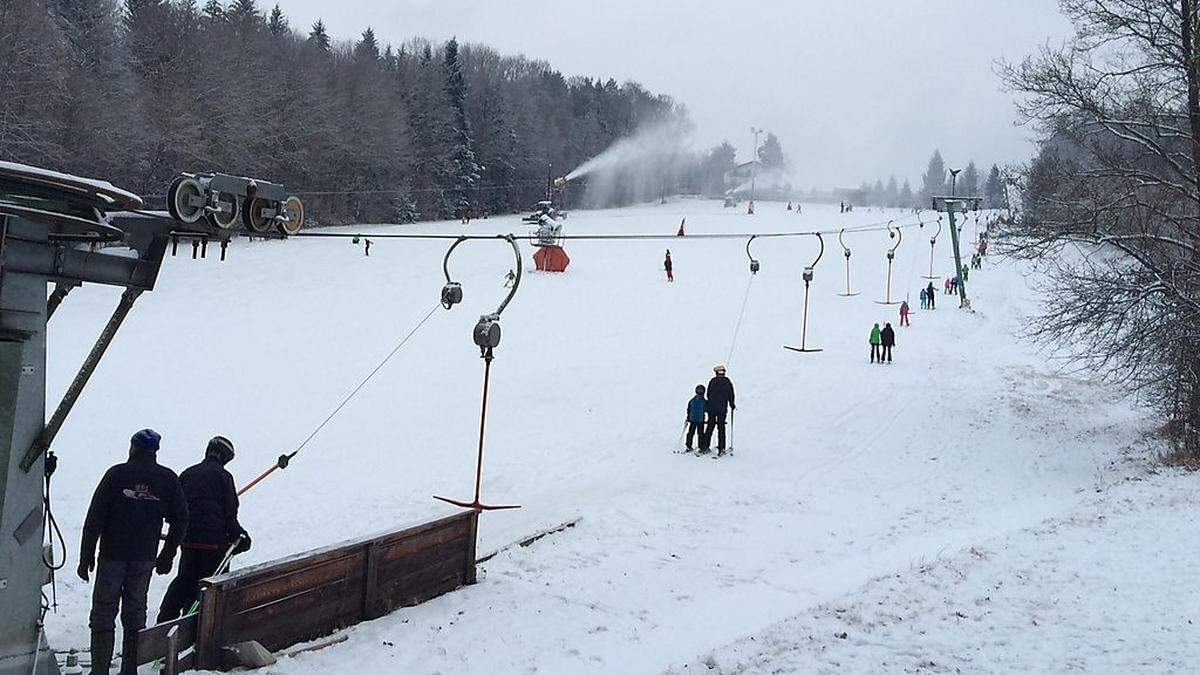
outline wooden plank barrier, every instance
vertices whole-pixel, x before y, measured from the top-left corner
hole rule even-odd
[[[222,648],[239,642],[256,641],[271,652],[321,637],[340,629],[387,614],[398,608],[418,604],[475,581],[477,511],[465,511],[439,519],[380,535],[366,537],[234,571],[206,580],[199,615],[146,629],[139,635],[139,660],[143,663],[167,657],[167,633],[173,625],[178,625],[175,643],[181,651],[194,643],[194,659],[181,659],[181,668],[224,669],[232,666]]]

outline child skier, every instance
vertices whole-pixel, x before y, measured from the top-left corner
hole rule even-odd
[[[905,299],[901,304],[899,310],[900,322],[900,326],[911,326],[909,319],[910,307]]]
[[[928,309],[928,304],[926,291],[923,287],[919,292],[919,296],[920,308],[923,310]]]
[[[664,267],[668,281],[673,283],[673,265],[670,252],[671,251],[667,250],[665,256],[664,263]]]
[[[509,272],[505,278],[504,288],[511,288],[515,282],[516,278],[514,271],[511,268]]]
[[[952,290],[952,282],[950,278],[946,278],[944,282],[944,294],[951,294]]]
[[[881,343],[881,332],[879,324],[875,323],[870,333],[869,340],[871,346],[870,357],[870,362],[875,363],[877,358],[882,362],[880,351]]]
[[[686,452],[693,452],[693,438],[699,439],[701,452],[708,452],[708,445],[704,432],[704,424],[707,407],[705,396],[706,387],[698,384],[695,388],[695,396],[687,403],[686,414],[687,431],[686,438]]]
[[[961,280],[964,282],[969,280],[969,265],[963,264],[961,272]]]

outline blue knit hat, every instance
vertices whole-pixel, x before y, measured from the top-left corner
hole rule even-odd
[[[131,439],[131,445],[136,448],[153,452],[157,452],[160,446],[161,436],[157,432],[152,429],[147,428],[139,431],[134,434]]]

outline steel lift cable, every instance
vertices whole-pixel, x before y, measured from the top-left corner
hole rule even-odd
[[[358,385],[353,388],[333,410],[293,451],[279,456],[275,463],[239,490],[237,494],[241,496],[278,470],[287,468],[290,462],[367,384],[376,375],[434,314],[441,303],[434,305],[430,310],[393,348]]]

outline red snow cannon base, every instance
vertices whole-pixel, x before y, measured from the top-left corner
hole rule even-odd
[[[564,272],[570,263],[570,258],[562,247],[556,246],[542,246],[534,253],[533,257],[537,270],[548,272]]]

